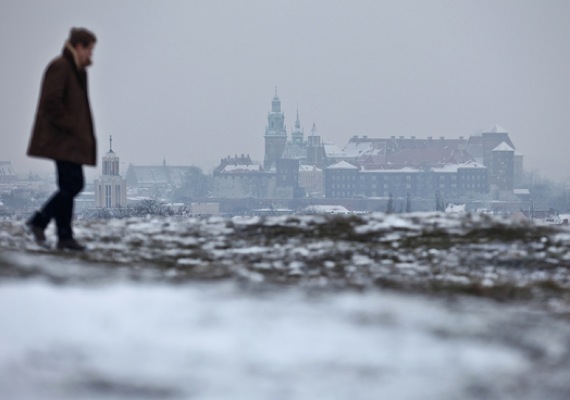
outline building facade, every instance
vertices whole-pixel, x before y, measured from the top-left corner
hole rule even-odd
[[[425,138],[394,136],[376,138],[365,136],[353,136],[343,149],[325,141],[318,135],[315,123],[306,139],[302,129],[298,110],[290,140],[288,140],[284,114],[276,91],[272,101],[265,131],[265,154],[262,166],[243,165],[238,159],[233,166],[220,166],[215,174],[215,194],[233,197],[245,196],[261,198],[276,197],[280,198],[321,196],[338,198],[363,197],[409,196],[431,198],[437,193],[448,198],[468,198],[494,192],[496,198],[508,197],[514,190],[522,175],[523,157],[517,153],[507,131],[497,125],[488,130],[467,137],[447,138],[443,136]]]
[[[121,208],[126,207],[127,203],[126,193],[127,189],[126,180],[120,176],[119,165],[119,158],[112,149],[112,138],[110,137],[110,144],[109,151],[103,156],[102,165],[102,175],[95,182],[95,207],[100,208]]]
[[[234,199],[241,198],[253,198],[257,199],[273,197],[276,186],[276,176],[275,172],[266,172],[261,165],[253,162],[250,157],[245,155],[237,156],[231,157],[229,156],[221,160],[220,165],[214,169],[213,176],[213,197]]]
[[[281,109],[281,102],[277,94],[277,90],[275,90],[275,95],[272,101],[271,111],[269,112],[267,117],[268,121],[265,130],[264,141],[265,139],[265,153],[263,166],[265,170],[269,170],[275,167],[275,162],[282,158],[287,142],[287,135],[285,123],[285,116]]]
[[[0,161],[0,183],[11,183],[16,181],[17,177],[13,169],[10,161]]]
[[[433,197],[435,192],[439,192],[447,198],[461,198],[489,192],[488,172],[486,167],[473,161],[462,164],[453,164],[424,169],[408,167],[398,168],[368,169],[356,166],[345,161],[342,161],[326,168],[325,173],[325,196],[329,198],[344,198],[365,197],[372,198],[393,196],[403,198],[409,196],[427,198]]]

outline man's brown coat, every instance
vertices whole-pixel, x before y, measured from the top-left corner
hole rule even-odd
[[[87,75],[85,69],[78,69],[75,62],[73,53],[66,46],[62,55],[52,61],[48,66],[44,76],[34,125],[27,153],[27,155],[84,165],[96,165],[96,145],[93,122],[88,98],[87,83]]]

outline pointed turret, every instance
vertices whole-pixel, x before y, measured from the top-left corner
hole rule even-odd
[[[113,152],[112,147],[112,137],[110,134],[109,139],[109,150],[103,157],[102,168],[103,175],[119,175],[119,157]]]
[[[298,144],[302,144],[304,140],[304,133],[301,129],[301,127],[298,108],[297,107],[297,112],[295,124],[295,128],[291,134],[291,138],[293,143]]]

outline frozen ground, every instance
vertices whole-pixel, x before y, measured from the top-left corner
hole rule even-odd
[[[0,221],[0,391],[5,399],[416,399],[570,399],[570,277],[570,229],[518,224],[477,215],[430,214],[374,215],[355,217],[295,216],[290,217],[190,220],[155,218],[101,221],[77,221],[77,237],[89,244],[89,252],[79,255],[40,249],[26,237],[21,222]]]

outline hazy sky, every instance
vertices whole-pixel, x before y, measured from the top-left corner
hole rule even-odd
[[[48,62],[60,53],[71,26],[85,26],[98,35],[93,64],[89,71],[90,97],[99,143],[99,158],[108,150],[108,135],[113,135],[113,149],[121,157],[123,174],[129,164],[160,164],[164,157],[170,165],[198,165],[208,173],[224,156],[245,153],[262,162],[264,150],[263,133],[276,86],[284,109],[288,133],[293,129],[297,106],[306,136],[314,121],[322,138],[343,147],[352,135],[459,137],[490,129],[496,122],[508,131],[518,151],[525,155],[525,167],[558,180],[570,178],[570,1],[566,0],[389,0],[241,0],[131,1],[3,0],[0,4],[0,160],[11,160],[18,174],[54,170],[51,161],[26,158],[25,153],[37,102],[41,77]],[[87,169],[88,175],[97,176],[99,169]]]

